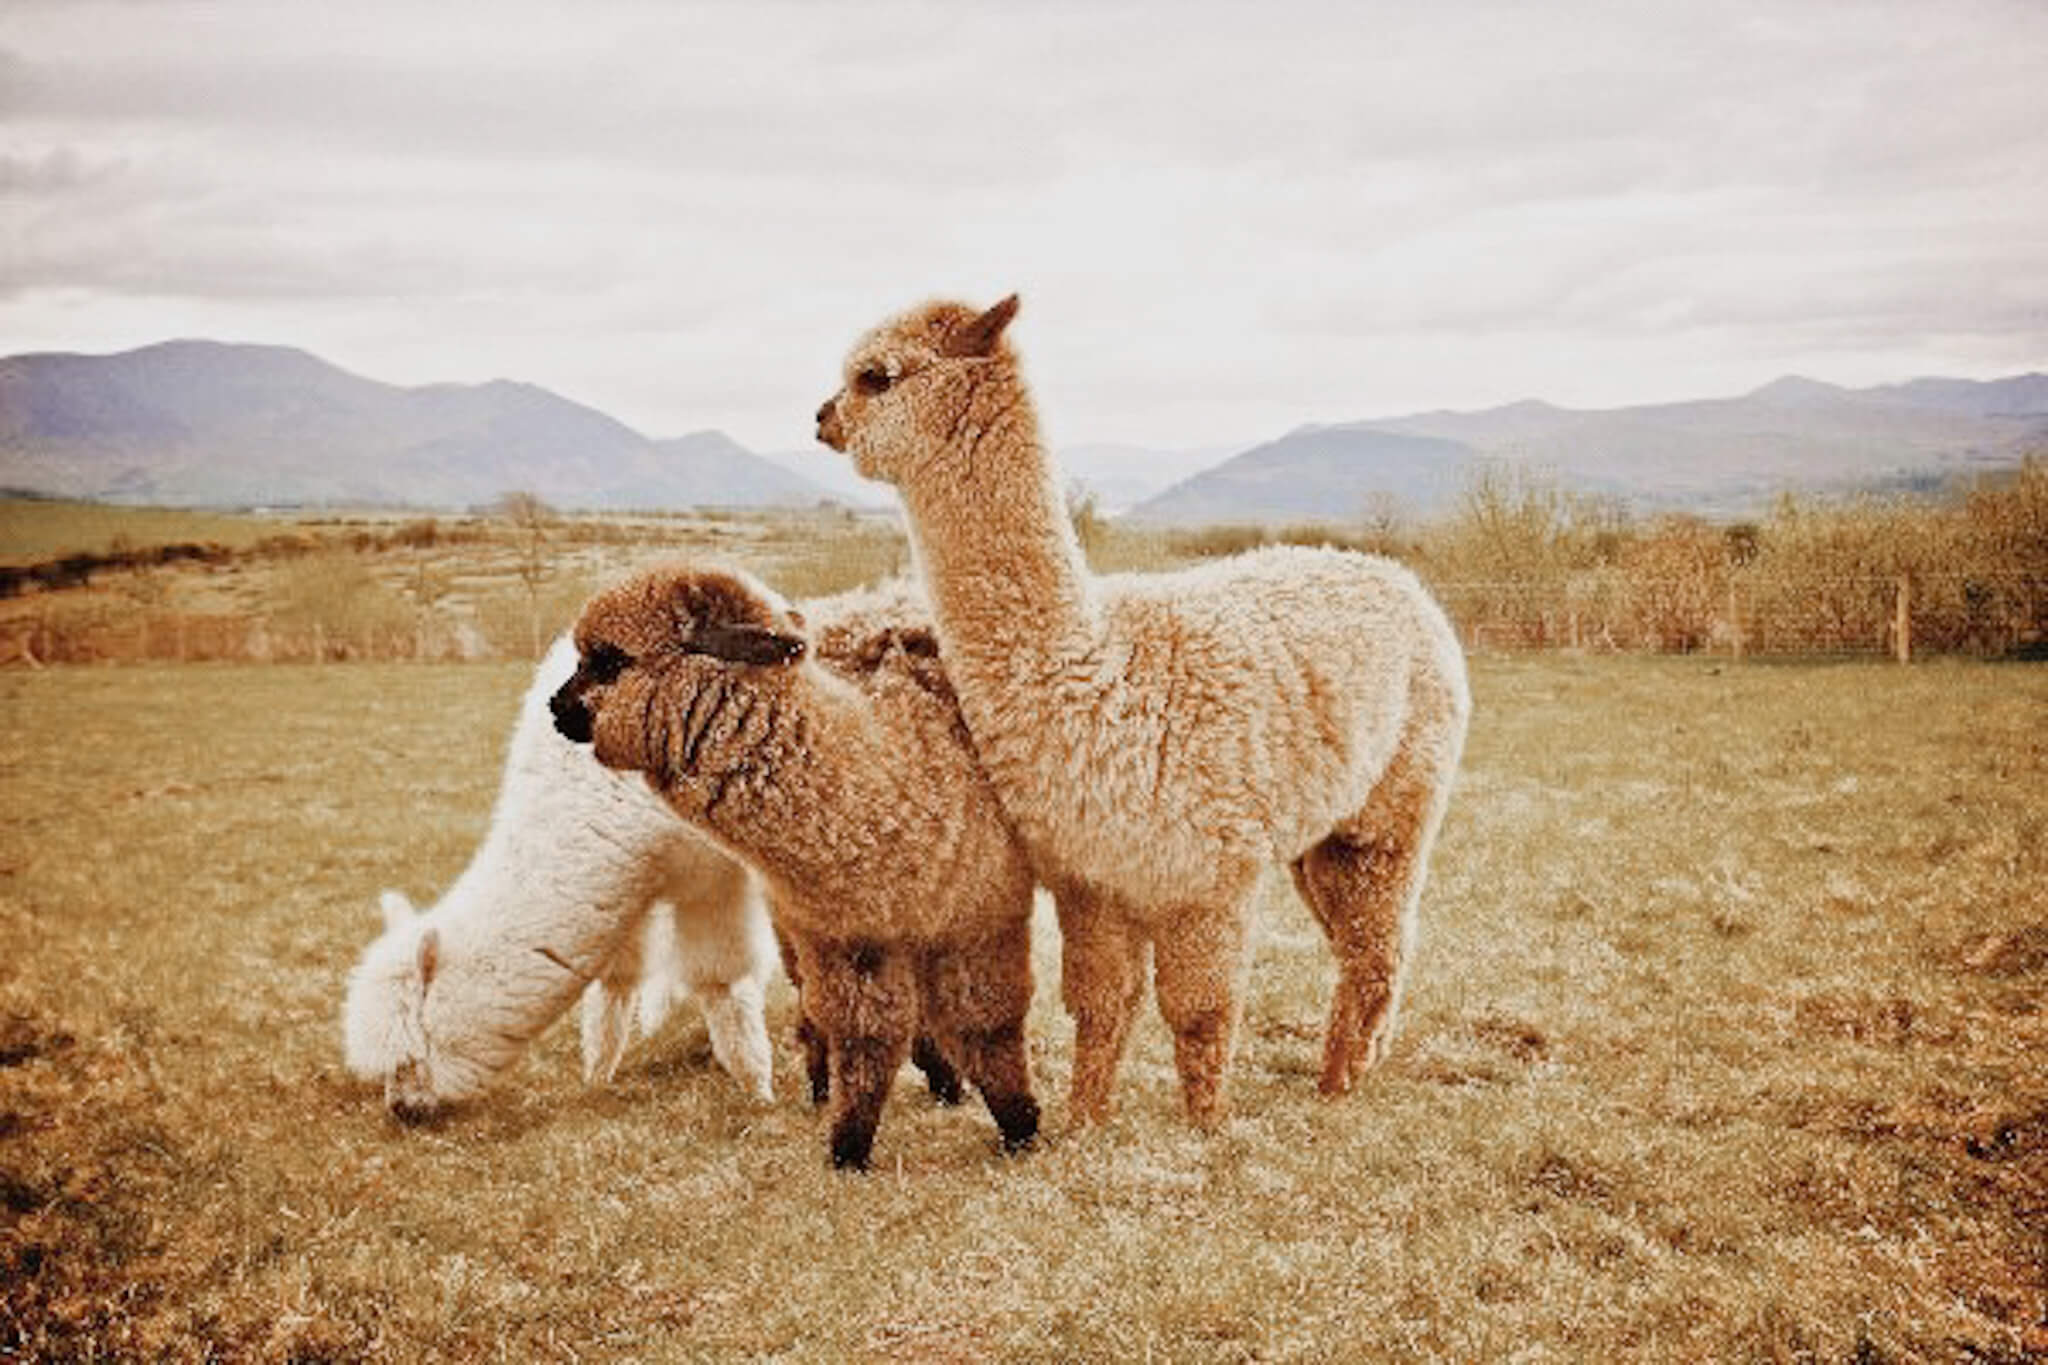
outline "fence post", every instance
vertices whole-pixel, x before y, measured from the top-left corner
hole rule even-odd
[[[318,621],[314,622],[314,664],[322,664],[326,663],[326,645],[324,623]]]
[[[1894,639],[1895,657],[1899,663],[1909,663],[1911,659],[1911,599],[1910,576],[1902,573],[1897,579],[1894,627]]]
[[[1735,583],[1731,578],[1727,590],[1727,605],[1732,657],[1735,661],[1740,661],[1744,658],[1745,646],[1738,591]]]

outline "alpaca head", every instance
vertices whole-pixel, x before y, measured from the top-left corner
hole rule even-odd
[[[440,933],[430,914],[417,912],[402,893],[387,890],[380,899],[386,932],[368,947],[351,974],[344,1011],[345,1058],[350,1071],[363,1079],[383,1082],[388,1109],[404,1122],[419,1122],[435,1116],[444,1104],[478,1094],[490,1080],[493,1069],[454,1044],[461,1040],[436,1036],[434,1003],[437,985],[445,991]]]
[[[860,340],[847,357],[842,387],[819,408],[817,436],[822,443],[850,455],[862,476],[900,484],[916,472],[915,460],[942,456],[950,435],[969,406],[978,384],[1015,364],[1003,333],[1019,307],[1014,293],[984,311],[956,302],[932,302],[885,322]]]
[[[737,571],[668,566],[651,570],[606,590],[587,603],[574,630],[580,659],[575,674],[554,694],[551,705],[557,731],[574,742],[593,744],[596,757],[609,767],[658,773],[695,757],[699,738],[711,728],[717,708],[737,686],[757,691],[786,685],[789,667],[806,652],[802,618],[761,582]],[[671,747],[667,722],[696,713],[695,698],[708,698],[701,720],[679,751]]]

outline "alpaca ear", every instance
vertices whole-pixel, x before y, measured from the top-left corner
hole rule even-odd
[[[728,662],[756,665],[779,665],[791,663],[801,658],[807,647],[803,638],[778,632],[765,627],[738,623],[709,623],[698,628],[684,646],[686,652],[701,654]]]
[[[1020,301],[1018,295],[1012,293],[947,338],[943,348],[943,355],[960,358],[985,357],[993,354],[1004,330],[1017,313]]]
[[[417,912],[405,894],[395,889],[387,889],[379,896],[379,905],[387,931],[399,928],[411,922]]]
[[[421,935],[417,951],[417,962],[423,990],[430,986],[438,968],[439,944],[438,929],[431,928]]]

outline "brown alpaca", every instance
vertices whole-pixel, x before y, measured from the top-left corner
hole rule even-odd
[[[882,324],[852,349],[842,389],[819,410],[819,438],[901,492],[948,669],[981,761],[1057,903],[1063,935],[1063,998],[1076,1026],[1072,1105],[1082,1122],[1105,1116],[1151,948],[1157,1001],[1172,1033],[1189,1115],[1204,1127],[1218,1122],[1248,949],[1250,901],[1260,867],[1282,861],[1328,937],[1341,969],[1326,1036],[1321,1089],[1341,1094],[1384,1053],[1397,1015],[1428,852],[1445,810],[1471,709],[1461,649],[1441,611],[1409,572],[1386,560],[1328,550],[1269,548],[1180,573],[1094,577],[1081,556],[1031,400],[1004,332],[1017,308],[1014,296],[985,311],[933,302]]]
[[[672,808],[760,871],[803,998],[803,1035],[815,1088],[829,1074],[834,1164],[865,1168],[886,1094],[921,1025],[982,1093],[1009,1150],[1034,1138],[1040,1112],[1031,1091],[1024,1026],[1033,986],[1028,941],[1034,879],[976,760],[928,630],[904,628],[901,602],[818,603],[807,640],[804,623],[763,585],[736,572],[670,566],[643,574],[592,599],[575,627],[580,667],[555,698],[556,726],[611,767],[643,771]],[[944,1080],[918,1048],[938,1093]]]

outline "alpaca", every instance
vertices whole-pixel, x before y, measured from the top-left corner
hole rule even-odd
[[[980,771],[928,631],[904,628],[900,608],[870,597],[811,605],[809,628],[762,584],[738,572],[669,566],[622,583],[587,603],[575,631],[582,663],[555,698],[556,725],[571,739],[590,742],[604,765],[641,771],[679,814],[756,867],[767,884],[776,927],[788,942],[808,1024],[813,1084],[829,1079],[832,1161],[838,1167],[866,1168],[888,1088],[921,1027],[981,1092],[1009,1151],[1030,1144],[1038,1128],[1023,1027],[1032,992],[1029,932],[1034,885],[1031,870]]]
[[[764,990],[774,951],[757,881],[747,869],[685,826],[640,783],[610,772],[555,732],[547,702],[575,669],[576,649],[566,636],[552,647],[534,675],[515,727],[489,831],[465,870],[434,907],[421,913],[395,890],[382,895],[386,931],[366,949],[351,975],[344,1010],[345,1055],[352,1073],[384,1083],[387,1105],[401,1120],[418,1121],[481,1091],[582,992],[582,1057],[587,1080],[610,1079],[630,1038],[636,1009],[643,1033],[658,1027],[679,980],[702,1006],[716,1059],[752,1096],[771,1096],[771,1053],[763,1019]]]
[[[1427,857],[1447,806],[1471,708],[1462,652],[1441,610],[1408,570],[1383,559],[1325,549],[1269,548],[1179,573],[1094,577],[1084,562],[1006,329],[1018,306],[1014,295],[986,311],[935,301],[881,324],[852,348],[841,388],[818,412],[818,438],[900,492],[948,670],[979,757],[1056,903],[1063,936],[1063,999],[1076,1027],[1072,1106],[1081,1123],[1104,1118],[1142,983],[1147,946],[1190,1117],[1204,1128],[1218,1123],[1249,948],[1249,903],[1260,867],[1285,862],[1341,967],[1325,1040],[1320,1089],[1343,1094],[1384,1054],[1399,1010]]]

